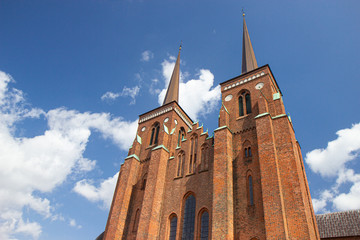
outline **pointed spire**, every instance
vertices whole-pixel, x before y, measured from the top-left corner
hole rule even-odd
[[[181,46],[180,44],[179,51],[175,65],[169,84],[166,94],[163,104],[164,105],[170,102],[174,101],[178,102],[179,88],[180,67],[180,56]]]
[[[257,62],[255,56],[252,45],[251,43],[249,34],[247,28],[245,18],[245,14],[243,11],[243,36],[242,55],[242,73],[245,73],[257,68],[258,68]]]

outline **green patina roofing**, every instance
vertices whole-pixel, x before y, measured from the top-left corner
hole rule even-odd
[[[161,149],[162,148],[168,152],[170,151],[163,145],[158,145],[158,146],[152,149],[152,152],[154,150]]]
[[[230,114],[229,112],[225,106],[223,102],[222,101],[222,105],[227,113]]]
[[[125,160],[128,159],[132,158],[132,157],[138,160],[139,161],[140,161],[139,157],[137,155],[133,154],[131,155],[129,155],[129,156],[125,158]]]
[[[229,126],[223,125],[225,126],[218,127],[218,128],[214,130],[214,132],[220,130],[227,128],[232,134],[232,131],[227,127]]]

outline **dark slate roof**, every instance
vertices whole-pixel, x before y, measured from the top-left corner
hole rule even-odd
[[[324,214],[316,215],[316,218],[320,236],[320,238],[344,237],[347,236],[360,236],[360,210],[352,210],[350,211],[340,212]]]

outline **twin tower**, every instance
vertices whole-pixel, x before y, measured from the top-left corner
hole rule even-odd
[[[296,140],[292,123],[284,108],[281,91],[268,65],[258,67],[244,18],[243,29],[242,75],[221,83],[222,102],[218,122],[218,128],[214,130],[214,136],[210,136],[198,123],[194,123],[178,103],[180,56],[179,52],[163,105],[140,116],[137,134],[129,153],[121,167],[103,239],[168,239],[172,240],[219,239],[263,240],[268,239],[319,239],[319,235],[299,144]]]

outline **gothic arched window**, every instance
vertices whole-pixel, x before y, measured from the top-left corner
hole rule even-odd
[[[185,154],[183,151],[179,153],[178,156],[178,164],[177,169],[176,176],[179,177],[183,175],[183,170],[185,155]]]
[[[192,240],[194,239],[195,219],[195,213],[196,203],[195,198],[193,195],[189,195],[186,199],[184,212],[183,223],[182,240]]]
[[[248,178],[248,187],[249,201],[249,205],[254,205],[253,189],[253,180],[251,175],[249,175]]]
[[[239,109],[239,116],[244,116],[246,112],[246,114],[250,114],[252,111],[251,102],[251,98],[250,93],[249,93],[245,90],[243,90],[240,94],[238,99]]]
[[[195,173],[196,167],[197,155],[197,151],[198,137],[195,135],[191,137],[191,145],[190,154],[189,169],[189,173]]]
[[[239,98],[239,116],[244,116],[244,111],[243,102],[243,98],[241,95]]]
[[[154,145],[158,144],[158,138],[160,127],[159,123],[157,123],[157,125],[156,123],[152,129],[151,134],[150,145],[151,145],[155,144]]]
[[[251,107],[251,102],[250,95],[249,93],[245,95],[246,107],[246,113],[249,114],[252,112]]]
[[[206,211],[205,211],[201,214],[200,227],[200,239],[203,240],[208,240],[209,236],[209,213]]]
[[[179,131],[178,140],[178,146],[181,146],[181,142],[184,138],[185,140],[185,130],[182,126]]]
[[[170,225],[169,240],[176,240],[177,224],[177,216],[174,214],[170,216]]]

